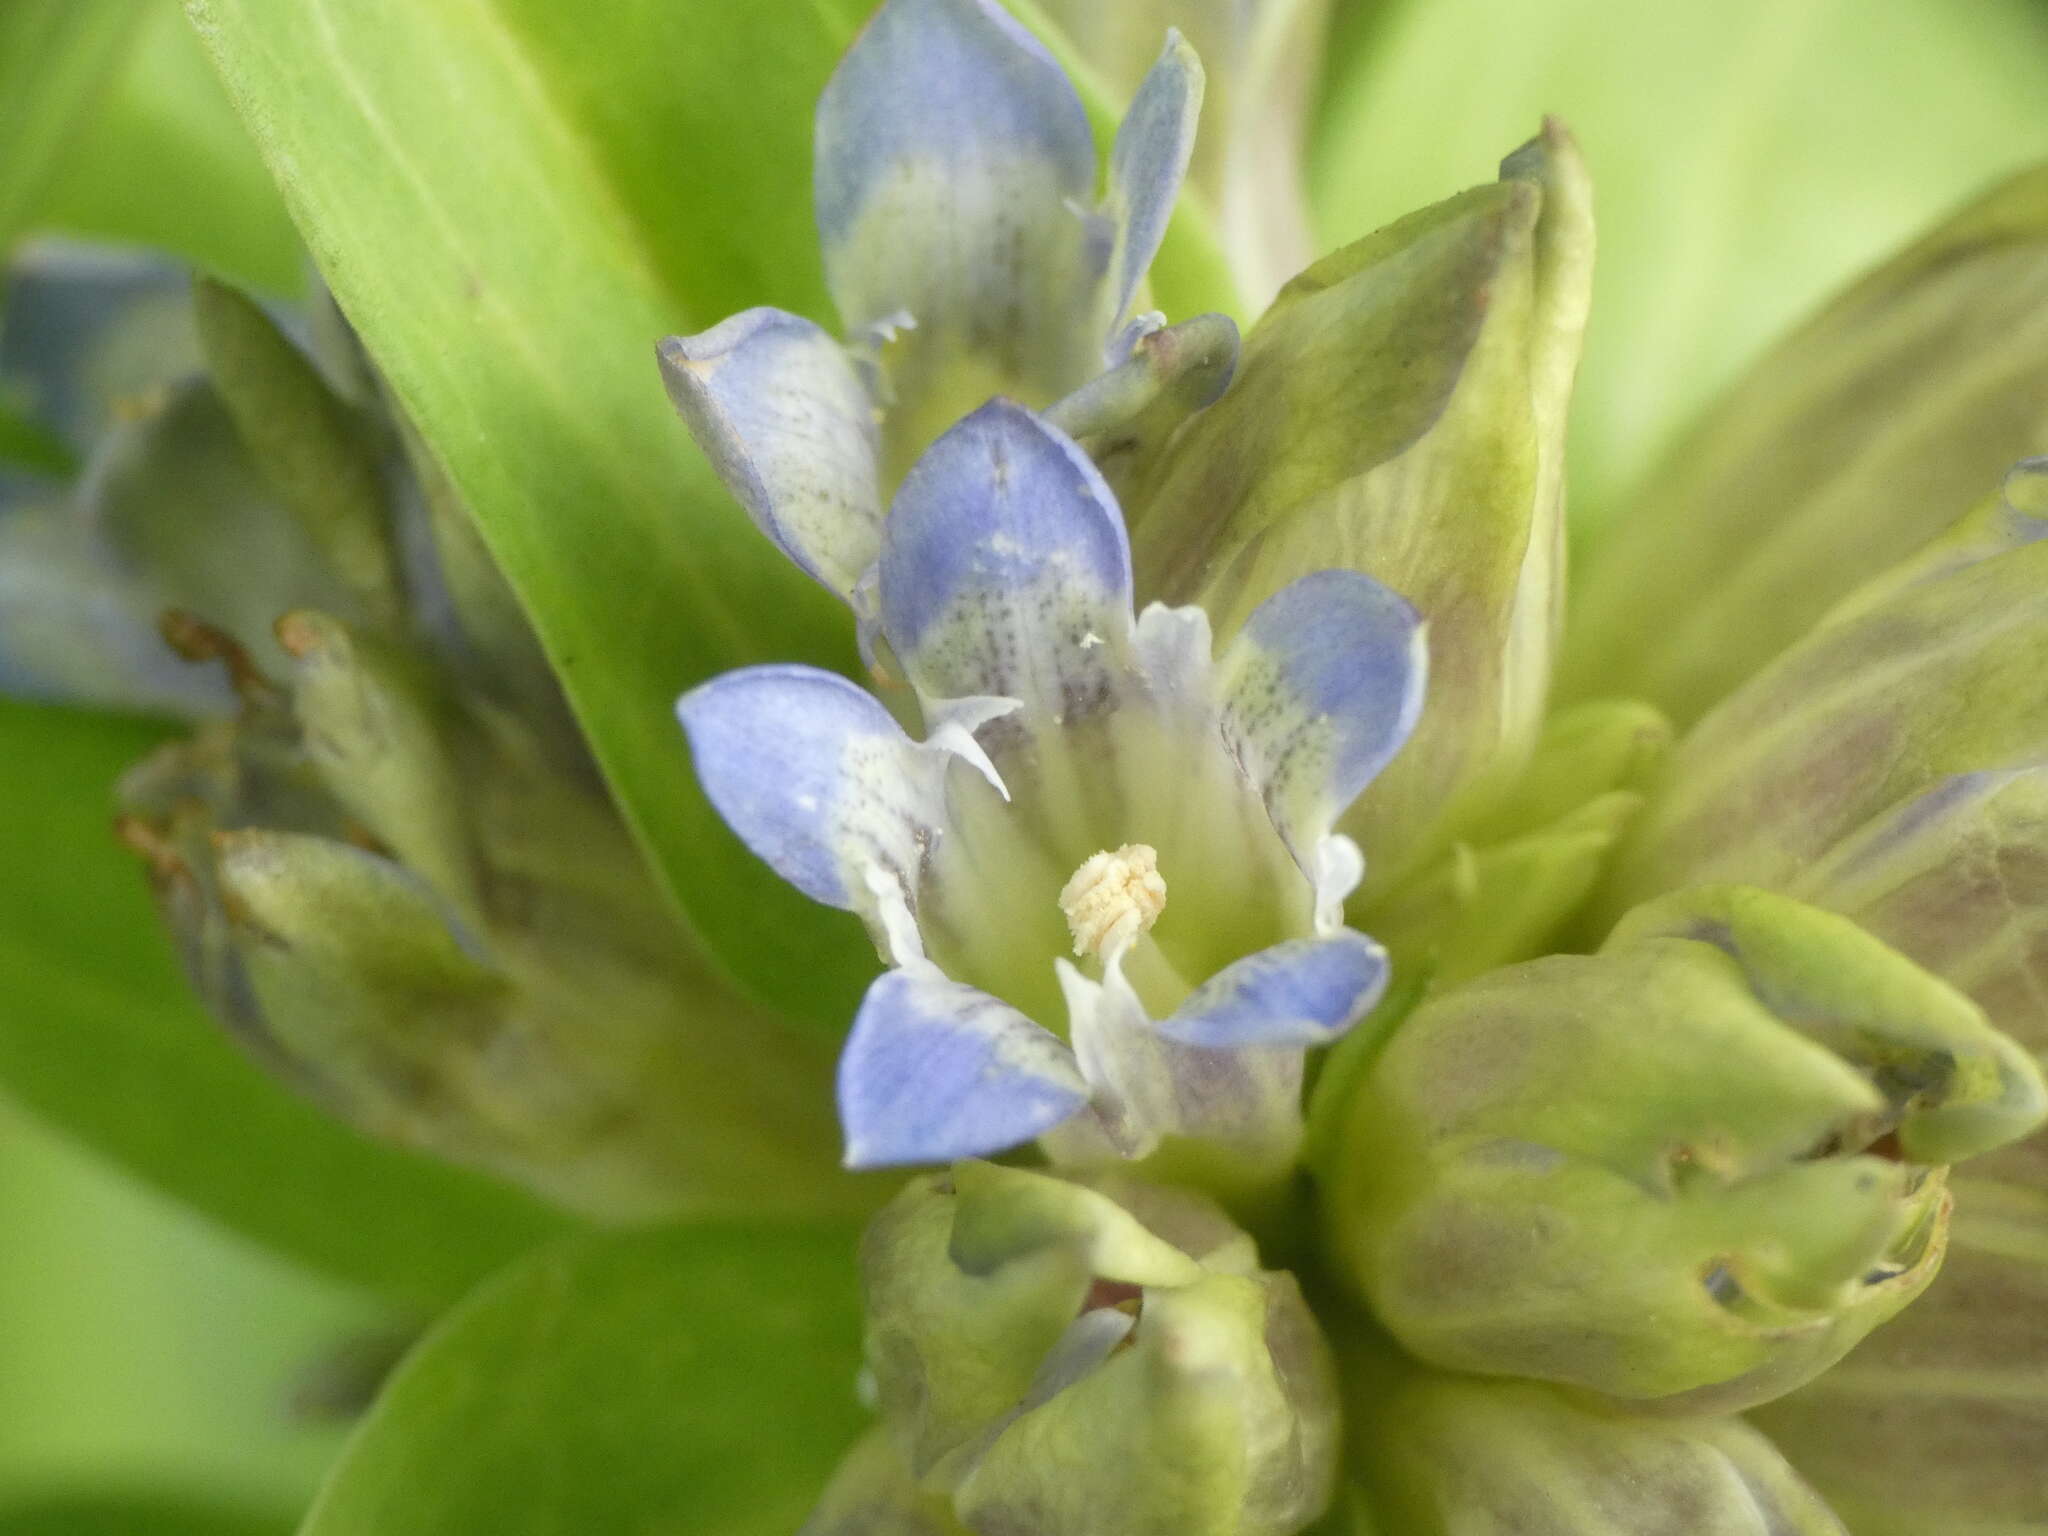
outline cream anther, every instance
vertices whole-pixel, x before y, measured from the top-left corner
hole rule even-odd
[[[1075,955],[1108,957],[1122,952],[1153,926],[1165,906],[1167,885],[1158,871],[1156,850],[1147,844],[1127,844],[1112,852],[1098,851],[1080,866],[1061,891],[1058,901],[1074,940]]]

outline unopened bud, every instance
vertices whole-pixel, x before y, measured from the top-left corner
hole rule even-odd
[[[1335,1469],[1337,1419],[1327,1351],[1291,1277],[1260,1269],[1250,1240],[1202,1197],[1122,1178],[1087,1185],[979,1162],[915,1183],[878,1217],[863,1245],[869,1355],[883,1420],[912,1475],[929,1491],[949,1493],[956,1518],[978,1535],[1088,1536],[1098,1531],[1284,1536],[1313,1518],[1328,1500]]]
[[[2038,1070],[1961,996],[1843,920],[1760,891],[1689,892],[1634,916],[1599,956],[1557,956],[1490,974],[1425,1006],[1393,1036],[1354,1099],[1330,1200],[1343,1263],[1388,1329],[1417,1357],[1452,1369],[1547,1379],[1680,1411],[1721,1411],[1771,1399],[1818,1373],[1922,1290],[1938,1267],[1947,1223],[1944,1163],[2026,1133],[2046,1104]]]
[[[353,633],[336,619],[308,610],[295,610],[278,619],[275,628],[279,644],[293,660],[292,705],[304,731],[306,752],[336,798],[405,864],[429,882],[441,896],[474,918],[477,910],[475,856],[468,824],[467,798],[447,745],[448,707],[417,662],[370,636]]]

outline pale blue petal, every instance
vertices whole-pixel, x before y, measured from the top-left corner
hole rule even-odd
[[[953,1161],[960,1158],[991,1155],[1022,1145],[1078,1112],[1089,1096],[1072,1054],[1056,1037],[989,994],[945,978],[934,966],[918,965],[887,972],[873,983],[862,1003],[839,1065],[838,1096],[849,1168],[869,1168]]]
[[[814,173],[816,209],[828,283],[849,335],[903,312],[915,323],[889,357],[891,378],[901,392],[938,388],[961,354],[976,355],[1014,390],[1036,382],[1052,393],[1073,387],[1078,360],[1092,361],[1102,339],[1083,325],[1106,259],[1083,214],[1097,176],[1093,140],[1082,103],[1046,50],[991,0],[888,0],[842,60],[819,102]]]
[[[878,584],[882,629],[912,682],[929,699],[989,695],[1019,699],[1026,710],[1068,721],[1102,706],[1127,652],[1132,627],[1130,547],[1113,496],[1092,463],[1069,439],[1012,402],[997,400],[960,422],[928,450],[904,481],[885,526]]]
[[[883,511],[879,487],[878,438],[874,405],[848,354],[831,335],[804,318],[771,308],[755,308],[733,316],[704,334],[666,339],[658,350],[670,396],[706,456],[755,522],[806,573],[850,601],[854,588],[875,557]]]
[[[1109,965],[1101,982],[1086,978],[1063,958],[1054,964],[1068,1005],[1070,1034],[1085,1078],[1094,1090],[1091,1114],[1056,1132],[1053,1143],[1060,1153],[1089,1157],[1090,1132],[1126,1159],[1146,1157],[1167,1136],[1203,1141],[1229,1148],[1248,1183],[1279,1174],[1291,1163],[1299,1143],[1304,1051],[1283,1045],[1224,1050],[1195,1047],[1168,1036],[1151,1020],[1118,965]]]
[[[1110,164],[1111,213],[1118,223],[1113,325],[1120,325],[1163,238],[1192,154],[1203,95],[1204,77],[1198,56],[1177,31],[1170,30],[1161,56],[1143,80],[1117,133]]]
[[[893,885],[912,913],[922,853],[942,822],[944,756],[913,743],[879,702],[837,674],[797,664],[751,667],[723,675],[686,694],[677,706],[704,790],[719,813],[748,846],[786,880],[818,901],[864,914],[874,926],[886,926],[875,905],[886,893],[877,884]]]
[[[1187,1045],[1213,1049],[1291,1045],[1308,1047],[1326,1044],[1349,1029],[1376,1003],[1386,987],[1389,967],[1386,952],[1367,936],[1345,928],[1330,937],[1287,941],[1237,961],[1197,988],[1159,1028],[1162,1033]]]
[[[1258,606],[1220,663],[1224,734],[1298,862],[1312,870],[1317,846],[1329,827],[1405,743],[1422,708],[1426,675],[1425,626],[1409,603],[1360,572],[1327,569],[1301,578]]]

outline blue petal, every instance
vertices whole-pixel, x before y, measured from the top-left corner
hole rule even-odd
[[[1298,861],[1312,869],[1316,846],[1335,820],[1405,743],[1422,709],[1426,672],[1425,634],[1421,619],[1406,601],[1359,571],[1325,569],[1297,580],[1258,606],[1220,663],[1224,733]]]
[[[838,1095],[849,1168],[944,1162],[998,1153],[1029,1141],[1078,1112],[1087,1102],[1089,1092],[1068,1049],[1058,1039],[1006,1004],[974,988],[947,979],[933,966],[921,965],[887,972],[872,984],[857,1015],[839,1066]]]
[[[1193,151],[1205,78],[1198,57],[1177,31],[1170,30],[1161,56],[1143,80],[1118,131],[1111,156],[1110,199],[1118,222],[1113,327],[1121,324],[1164,235]]]
[[[929,698],[1001,695],[1063,720],[1087,712],[1107,698],[1115,667],[1122,664],[1132,627],[1130,549],[1112,494],[1091,462],[1069,439],[1012,402],[997,400],[960,422],[928,450],[904,481],[885,526],[878,584],[882,629],[914,684]]]
[[[817,216],[829,286],[849,335],[906,312],[915,324],[891,355],[890,374],[900,391],[933,388],[963,353],[978,355],[1011,390],[1040,384],[1050,397],[1085,378],[1101,338],[1079,322],[1092,307],[1105,258],[1080,209],[1093,193],[1096,165],[1092,135],[1079,97],[1043,47],[991,0],[888,0],[843,59],[819,101],[814,175]]]
[[[777,873],[816,900],[866,915],[879,926],[873,871],[896,884],[912,911],[922,850],[941,819],[944,756],[913,743],[879,702],[843,677],[803,665],[752,667],[720,676],[685,695],[677,705],[706,795],[731,827]]]
[[[1323,1045],[1347,1030],[1379,1000],[1390,973],[1386,951],[1364,935],[1345,928],[1330,937],[1289,941],[1254,954],[1227,967],[1194,991],[1170,1017],[1158,1025],[1161,1032],[1187,1045],[1213,1049],[1231,1049],[1250,1046]]]
[[[846,352],[830,334],[803,318],[768,307],[736,314],[703,334],[665,339],[658,352],[669,394],[698,444],[758,526],[809,575],[847,599],[875,557],[883,511],[879,486],[878,439],[873,402]]]

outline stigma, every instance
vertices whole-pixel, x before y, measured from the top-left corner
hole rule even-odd
[[[1153,926],[1166,904],[1167,886],[1158,870],[1156,849],[1141,843],[1095,853],[1079,867],[1061,890],[1058,900],[1074,942],[1075,955],[1111,958],[1120,954]]]

